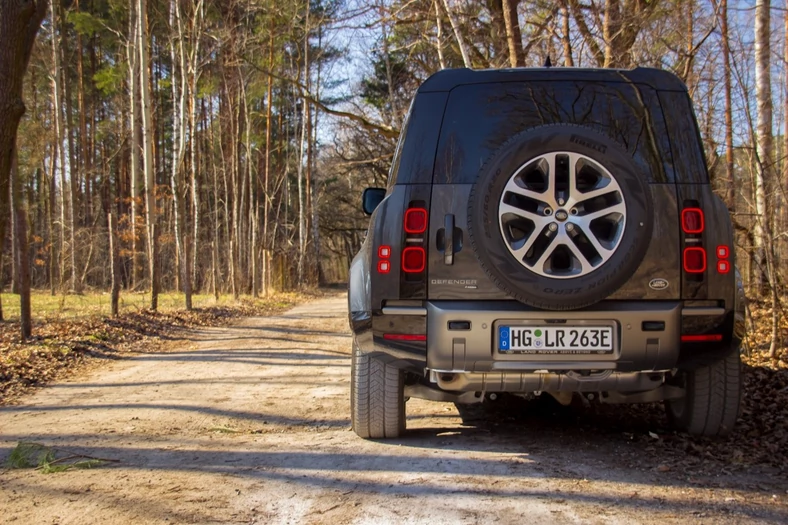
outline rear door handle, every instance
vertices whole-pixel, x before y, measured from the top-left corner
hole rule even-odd
[[[455,225],[455,219],[453,214],[446,214],[444,221],[445,238],[444,259],[444,263],[447,265],[453,265],[454,249],[454,241],[453,237]]]

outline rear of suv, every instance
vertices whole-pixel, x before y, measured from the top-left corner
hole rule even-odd
[[[729,434],[738,415],[741,389],[740,345],[744,327],[742,286],[734,268],[732,224],[725,204],[712,193],[697,125],[686,88],[673,74],[653,69],[615,70],[541,68],[500,70],[443,70],[425,81],[414,98],[395,153],[387,189],[366,189],[362,204],[371,217],[367,238],[350,266],[349,315],[353,336],[351,399],[352,427],[361,438],[394,438],[405,432],[405,399],[412,397],[459,403],[478,403],[492,394],[509,393],[525,396],[546,393],[567,404],[575,394],[591,395],[606,403],[664,402],[669,418],[678,429],[701,435]]]

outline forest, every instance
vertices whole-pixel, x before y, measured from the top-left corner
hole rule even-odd
[[[737,234],[736,257],[750,300],[764,308],[772,358],[782,350],[786,267],[780,263],[787,249],[788,119],[788,6],[720,0],[289,0],[36,0],[0,0],[0,219],[0,233],[6,238],[0,265],[2,287],[22,297],[22,336],[30,333],[29,290],[44,290],[55,295],[113,291],[114,302],[124,292],[146,290],[152,310],[162,290],[179,291],[188,310],[195,292],[255,296],[345,280],[349,262],[362,243],[367,220],[359,208],[361,191],[368,186],[384,186],[399,132],[416,88],[432,73],[448,67],[490,68],[543,66],[621,68],[645,66],[670,70],[685,82],[693,99],[714,188],[731,210]]]

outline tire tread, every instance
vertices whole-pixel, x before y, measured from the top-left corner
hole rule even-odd
[[[361,437],[366,439],[395,438],[400,436],[405,432],[404,377],[402,371],[378,358],[362,353],[354,343],[351,370],[351,421],[353,430]]]

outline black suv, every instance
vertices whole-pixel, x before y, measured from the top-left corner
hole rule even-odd
[[[367,239],[350,267],[349,314],[353,337],[351,404],[353,430],[363,438],[391,438],[405,431],[405,400],[410,397],[470,404],[503,392],[527,396],[546,392],[567,405],[575,393],[607,403],[663,402],[675,427],[694,434],[723,435],[730,432],[738,414],[742,384],[739,349],[744,329],[744,296],[734,265],[732,224],[725,204],[712,192],[699,133],[687,89],[672,73],[651,69],[618,70],[541,68],[498,70],[444,70],[424,81],[413,101],[396,150],[387,189],[369,188],[363,195],[363,209],[372,215]]]

